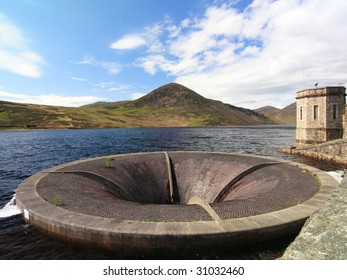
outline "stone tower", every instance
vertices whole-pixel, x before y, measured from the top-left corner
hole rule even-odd
[[[297,101],[297,118],[296,141],[298,146],[309,144],[317,144],[336,139],[339,139],[343,137],[343,119],[345,104],[345,92],[346,88],[343,86],[332,86],[330,87],[323,87],[303,90],[298,92],[296,97]]]

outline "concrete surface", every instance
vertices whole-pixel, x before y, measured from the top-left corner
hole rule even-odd
[[[273,239],[298,232],[308,217],[315,211],[322,207],[339,184],[324,172],[305,165],[276,159],[257,156],[221,153],[185,152],[162,153],[158,152],[110,156],[78,161],[57,166],[34,175],[24,181],[17,190],[17,204],[27,222],[63,238],[114,249],[175,247],[200,245],[238,244]],[[219,195],[222,190],[224,195]]]

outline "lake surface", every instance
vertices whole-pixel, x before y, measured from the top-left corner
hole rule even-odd
[[[328,164],[324,162],[282,153],[279,148],[295,144],[295,127],[289,126],[248,126],[245,127],[174,128],[110,129],[74,130],[44,130],[0,131],[0,259],[156,259],[161,258],[170,259],[270,259],[278,257],[291,240],[287,240],[276,244],[264,244],[250,248],[230,248],[226,245],[221,248],[190,248],[167,252],[116,253],[96,248],[90,248],[80,245],[61,241],[24,223],[19,215],[13,215],[16,211],[15,207],[11,205],[16,188],[24,179],[44,169],[63,163],[92,157],[128,153],[156,151],[184,151],[232,152],[272,156],[297,161],[314,166],[327,171],[343,169],[341,166]]]

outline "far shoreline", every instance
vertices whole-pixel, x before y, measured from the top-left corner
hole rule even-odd
[[[52,130],[85,130],[108,129],[160,129],[165,128],[169,129],[182,128],[218,128],[243,127],[247,128],[254,127],[289,127],[296,128],[296,124],[256,124],[252,125],[238,125],[216,126],[166,126],[140,127],[142,126],[136,127],[82,127],[84,128],[79,127],[75,127],[47,128],[35,128],[9,127],[3,128],[5,127],[0,127],[0,132],[3,131],[29,131]]]

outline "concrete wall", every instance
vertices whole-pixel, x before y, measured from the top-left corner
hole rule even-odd
[[[325,143],[289,149],[284,149],[284,152],[301,155],[307,156],[311,157],[335,162],[345,164],[347,165],[347,139],[341,139],[339,140],[330,141]]]

